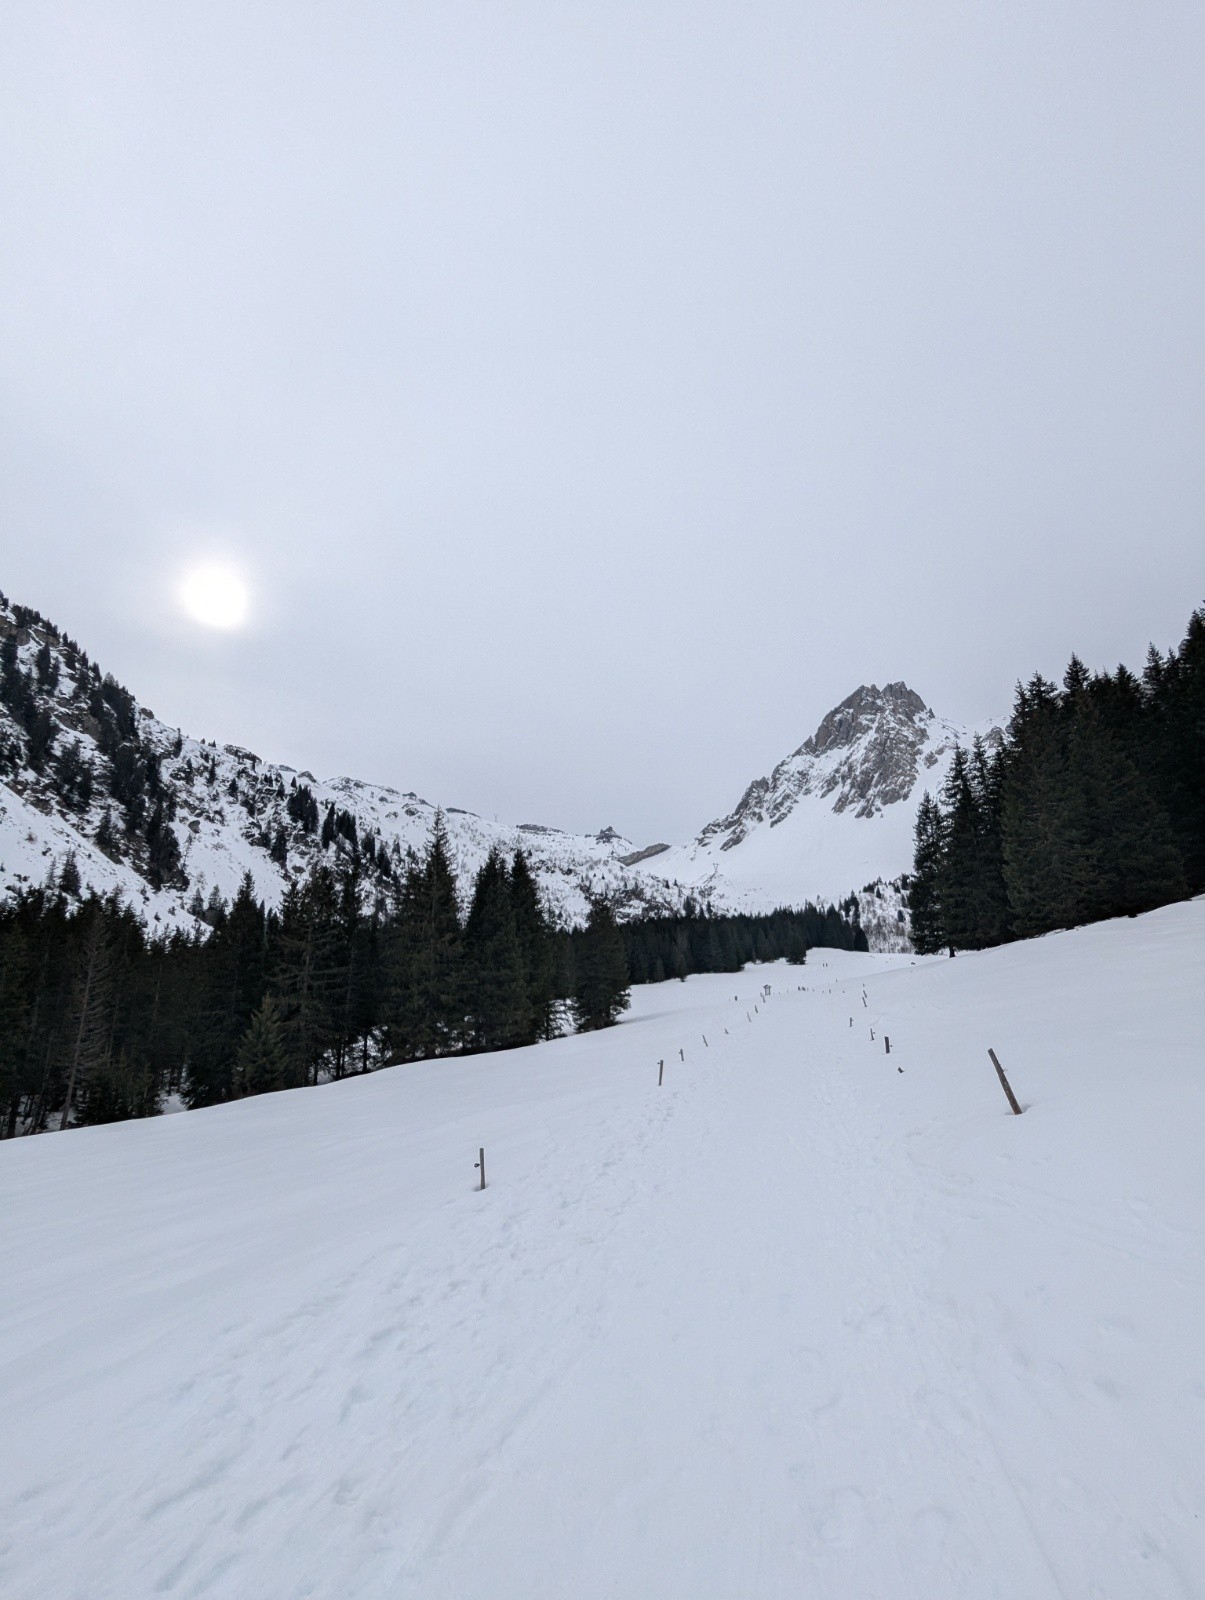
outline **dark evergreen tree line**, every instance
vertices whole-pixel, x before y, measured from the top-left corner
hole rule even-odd
[[[173,1095],[194,1108],[366,1071],[391,1062],[517,1047],[553,1037],[570,1021],[581,1030],[611,1026],[628,1006],[629,984],[698,971],[737,971],[746,960],[801,959],[812,944],[865,948],[856,918],[835,910],[779,911],[768,917],[714,917],[697,913],[620,926],[605,900],[592,904],[586,927],[568,934],[554,929],[543,907],[527,857],[492,852],[477,874],[470,905],[462,916],[446,834],[440,820],[424,856],[409,860],[394,893],[386,899],[363,854],[345,850],[290,887],[278,912],[265,909],[247,876],[230,906],[214,895],[204,909],[209,935],[153,940],[132,910],[113,899],[79,898],[79,867],[69,858],[56,886],[31,891],[0,911],[0,1136],[152,1115]]]
[[[526,856],[491,853],[478,874],[467,916],[461,916],[446,835],[440,821],[423,858],[411,858],[396,893],[385,899],[362,852],[346,851],[289,889],[279,911],[266,911],[247,876],[230,906],[213,896],[205,909],[209,935],[152,941],[134,913],[115,901],[91,897],[73,907],[68,893],[79,889],[78,866],[68,860],[57,885],[28,893],[0,912],[0,1135],[154,1114],[171,1094],[194,1107],[369,1070],[384,1063],[526,1045],[560,1032],[566,1008],[586,1027],[614,1020],[626,997],[626,968],[595,974],[584,1003],[561,985],[558,936],[545,913]]]
[[[1194,612],[1181,646],[1164,655],[1152,647],[1141,678],[1122,665],[1113,673],[1091,673],[1073,656],[1060,688],[1037,674],[1017,690],[1013,715],[1002,743],[990,753],[978,739],[969,752],[958,751],[940,795],[922,799],[917,821],[915,859],[909,894],[914,944],[920,952],[981,948],[1123,914],[1135,914],[1205,890],[1205,608]]]
[[[852,898],[840,908],[806,905],[802,910],[780,909],[766,915],[714,915],[689,907],[685,915],[656,917],[623,925],[619,932],[631,982],[639,984],[684,977],[693,973],[740,971],[746,963],[785,960],[802,965],[810,948],[818,946],[851,950],[867,950],[867,941],[858,921],[857,902]],[[574,934],[575,944],[585,936]]]

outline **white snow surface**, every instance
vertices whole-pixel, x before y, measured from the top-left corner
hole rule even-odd
[[[0,1144],[0,1589],[8,1600],[135,1600],[142,1596],[688,1600],[885,1597],[1158,1600],[1205,1594],[1205,1521],[1202,1517],[1205,1037],[1205,901],[955,960],[813,952],[806,969],[775,966],[641,989],[620,1028],[502,1055],[401,1067],[353,1080],[172,1117]],[[1011,1116],[985,1052],[995,1046],[1026,1111]],[[486,1145],[488,1189],[474,1190],[478,1145]]]

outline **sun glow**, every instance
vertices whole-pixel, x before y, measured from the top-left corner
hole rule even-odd
[[[180,587],[180,597],[185,610],[196,621],[205,626],[217,629],[232,630],[241,626],[246,620],[249,608],[249,594],[246,583],[236,571],[227,566],[214,564],[196,567],[187,573]]]

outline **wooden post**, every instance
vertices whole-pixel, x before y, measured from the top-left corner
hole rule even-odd
[[[885,1047],[885,1052],[888,1056],[891,1053],[891,1049],[889,1036],[884,1035]]]
[[[659,1062],[659,1066],[658,1087],[662,1086],[663,1082],[664,1061],[662,1058]]]
[[[709,1048],[708,1042],[705,1033],[702,1037],[704,1045]]]
[[[479,1168],[480,1172],[480,1180],[479,1189],[483,1191],[486,1186],[485,1156],[483,1147],[479,1149],[479,1161],[475,1164],[475,1168]]]
[[[680,1049],[680,1060],[684,1063],[684,1049]]]
[[[1023,1109],[1018,1102],[1013,1092],[1003,1069],[993,1048],[989,1048],[988,1053],[996,1071],[1013,1113],[1020,1116]]]

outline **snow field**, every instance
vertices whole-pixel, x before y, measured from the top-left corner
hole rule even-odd
[[[14,1600],[127,1600],[150,1595],[528,1600],[943,1597],[1181,1597],[1205,1593],[1205,1530],[1202,1525],[1205,1134],[1205,901],[954,961],[813,952],[808,968],[770,967],[635,990],[632,1016],[618,1029],[513,1053],[400,1068],[343,1083],[177,1116],[0,1145],[0,1590]],[[985,1051],[995,1047],[1027,1114],[1011,1117]],[[477,1194],[472,1162],[485,1144],[490,1188]]]

